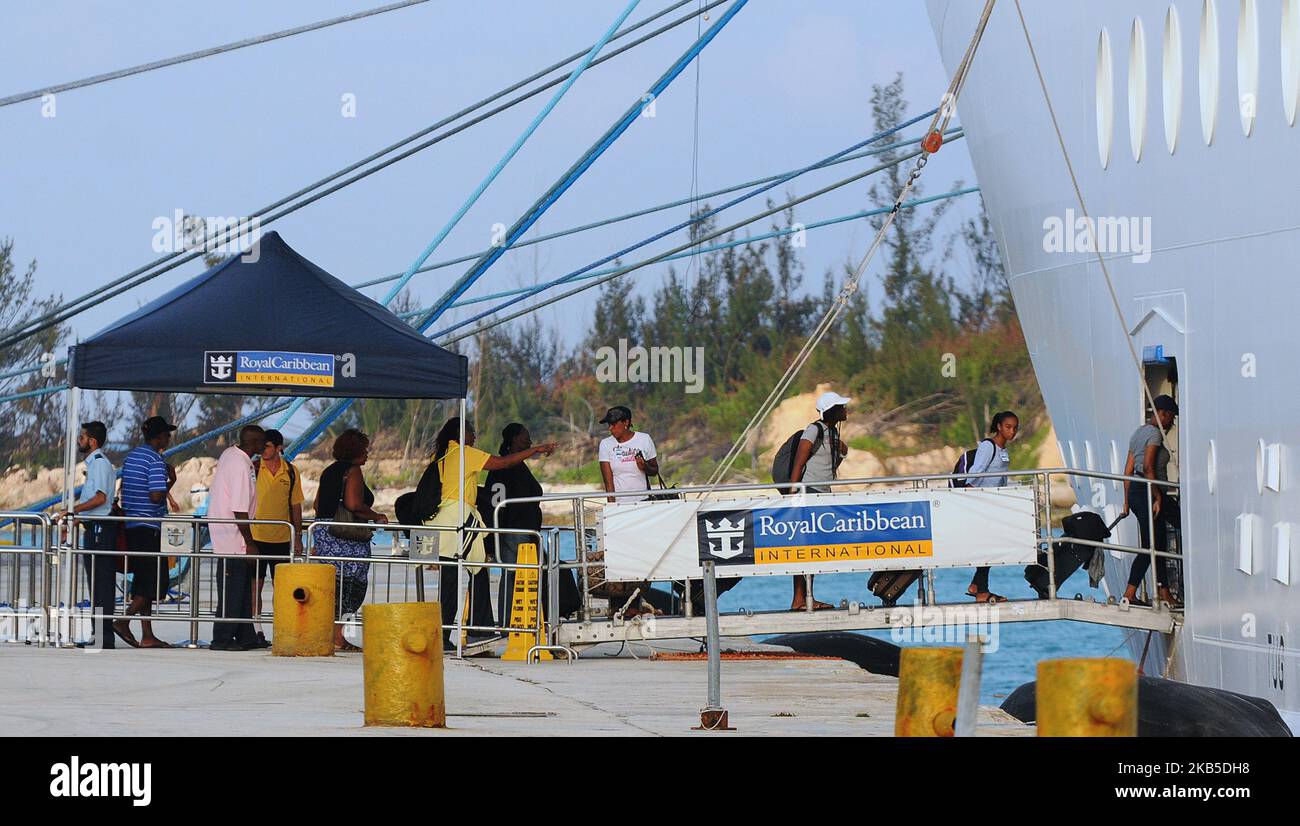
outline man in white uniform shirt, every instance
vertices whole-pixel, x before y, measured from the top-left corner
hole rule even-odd
[[[208,514],[209,518],[248,519],[256,510],[256,476],[251,457],[262,452],[266,435],[261,427],[250,425],[241,429],[238,445],[227,448],[221,455],[210,488]],[[252,569],[257,559],[251,555],[256,547],[249,524],[213,524],[209,526],[214,551],[218,556],[218,601],[217,616],[227,619],[252,619]],[[251,622],[214,622],[211,650],[242,651],[257,647],[257,638]]]
[[[601,441],[599,448],[599,460],[605,491],[610,492],[637,491],[649,491],[648,476],[659,475],[656,449],[653,441],[648,434],[633,431],[631,410],[623,405],[610,408],[600,422],[609,426],[610,436]],[[636,496],[609,497],[608,501],[623,503],[648,500],[648,494]]]

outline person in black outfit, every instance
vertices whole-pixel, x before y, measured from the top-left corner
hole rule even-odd
[[[1133,483],[1125,479],[1125,505],[1121,518],[1132,513],[1138,520],[1142,547],[1165,553],[1168,548],[1168,527],[1181,528],[1177,500],[1173,494],[1175,489],[1161,485]],[[1164,434],[1171,428],[1178,413],[1177,403],[1169,395],[1159,395],[1153,401],[1154,410],[1147,421],[1132,434],[1124,476],[1144,476],[1151,480],[1167,481],[1170,453],[1164,444]],[[1137,593],[1151,565],[1150,554],[1137,554],[1133,561],[1127,586],[1123,596],[1132,604],[1147,605],[1146,601],[1139,599]],[[1167,573],[1167,557],[1156,557],[1157,600],[1174,605],[1175,601],[1171,593]],[[1150,490],[1150,512],[1148,512],[1148,486]]]
[[[542,513],[539,502],[522,502],[507,504],[498,509],[497,504],[512,499],[543,496],[543,489],[524,462],[513,466],[489,471],[486,486],[489,498],[481,512],[490,523],[495,515],[497,528],[541,531]],[[529,430],[521,423],[511,423],[503,429],[499,456],[506,456],[529,450],[532,446]],[[567,616],[577,609],[580,599],[573,571],[560,571],[559,615]],[[534,536],[499,534],[495,537],[498,562],[517,563],[519,544],[535,541]],[[503,626],[509,623],[514,590],[514,570],[504,570],[499,587],[498,604]],[[549,578],[542,575],[540,597],[544,612],[549,605]],[[547,622],[556,619],[548,616]],[[543,552],[539,547],[539,559]]]

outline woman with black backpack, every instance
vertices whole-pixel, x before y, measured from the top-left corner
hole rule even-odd
[[[966,471],[972,473],[1008,471],[1010,462],[1007,446],[1018,435],[1019,419],[1013,411],[1002,411],[994,416],[989,429],[990,436],[981,441]],[[977,602],[997,603],[1006,601],[1006,597],[990,592],[988,583],[990,566],[977,567],[974,577],[967,590],[967,594],[975,598]],[[965,486],[985,488],[1006,486],[1007,476],[989,476],[965,480]]]

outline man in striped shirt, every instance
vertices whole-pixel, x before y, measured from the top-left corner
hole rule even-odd
[[[167,495],[176,478],[175,471],[160,455],[170,444],[172,434],[177,428],[160,416],[152,416],[142,424],[143,443],[132,450],[124,459],[121,476],[121,506],[126,516],[156,519],[167,516]],[[169,580],[167,558],[159,555],[161,525],[159,521],[126,521],[125,526],[129,553],[150,552],[155,555],[128,556],[128,570],[132,576],[131,601],[125,613],[129,616],[139,614],[143,617],[151,616],[153,601],[165,599]],[[142,638],[138,643],[129,631],[129,623],[125,620],[114,623],[114,632],[125,642],[133,647],[160,648],[171,647],[153,635],[150,621],[142,621]]]

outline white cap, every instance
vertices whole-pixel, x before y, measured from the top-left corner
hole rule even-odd
[[[816,407],[818,412],[823,414],[829,409],[835,406],[847,404],[851,402],[850,398],[844,397],[834,392],[829,391],[822,394],[818,399]]]

